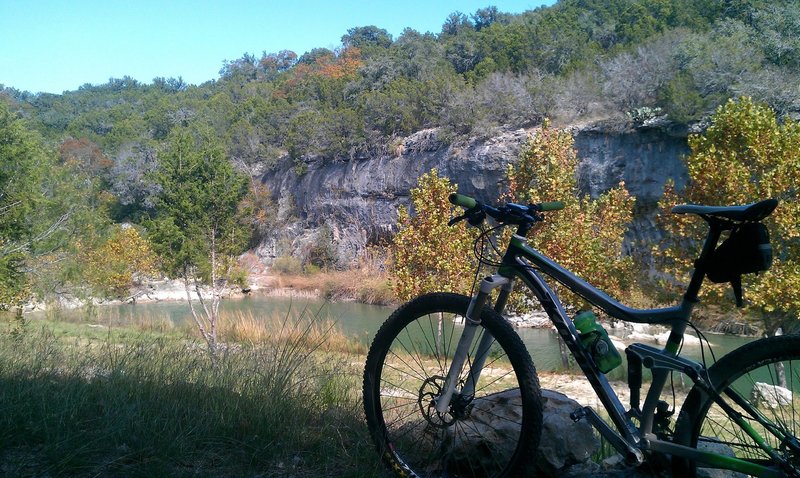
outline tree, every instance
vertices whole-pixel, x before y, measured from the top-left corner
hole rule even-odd
[[[155,149],[152,145],[144,144],[131,144],[122,150],[117,156],[111,171],[111,181],[110,189],[117,201],[115,214],[116,220],[135,218],[154,208],[154,199],[160,190],[158,184],[154,182],[154,173],[157,167],[157,154]]]
[[[44,195],[47,169],[55,165],[52,153],[46,151],[39,136],[29,131],[25,123],[8,110],[4,103],[0,103],[0,310],[21,305],[30,293],[30,283],[27,274],[38,243],[45,240],[55,232],[64,221],[60,220],[48,225],[46,215],[47,199]]]
[[[134,287],[141,284],[142,280],[154,276],[157,270],[155,256],[148,241],[144,239],[133,226],[114,226],[110,235],[99,247],[82,250],[79,258],[85,265],[84,276],[92,287],[93,292],[115,298],[126,298]]]
[[[345,48],[350,47],[355,47],[361,49],[372,47],[389,48],[392,43],[392,37],[386,30],[370,25],[372,26],[356,27],[348,29],[347,34],[341,38],[342,43]]]
[[[797,317],[800,310],[800,291],[796,286],[800,278],[800,201],[797,182],[800,177],[800,123],[788,119],[781,125],[772,110],[747,98],[740,98],[721,105],[712,118],[712,125],[701,135],[692,135],[689,140],[691,152],[686,160],[690,179],[685,189],[679,192],[669,185],[660,205],[666,218],[663,225],[668,241],[666,245],[655,250],[665,269],[676,281],[676,287],[687,283],[692,261],[698,254],[697,243],[706,233],[705,223],[692,215],[666,215],[674,205],[686,202],[711,205],[744,204],[767,198],[777,198],[781,202],[773,214],[763,222],[768,226],[774,251],[774,261],[771,269],[757,276],[743,276],[743,286],[749,305],[747,310],[760,319],[770,335],[780,328],[786,329],[797,323]],[[726,297],[727,285],[707,284],[702,295],[714,303]]]
[[[283,50],[277,53],[264,53],[258,65],[261,71],[260,72],[264,79],[270,81],[275,79],[278,74],[286,71],[296,64],[298,57],[296,53],[290,50]]]
[[[547,120],[523,150],[517,163],[508,166],[509,191],[504,198],[517,202],[534,203],[546,201],[562,201],[565,205],[564,209],[547,215],[546,220],[533,234],[536,248],[562,265],[614,297],[622,298],[629,291],[634,283],[634,262],[632,257],[623,255],[622,247],[625,231],[632,220],[634,201],[622,184],[595,198],[580,196],[575,175],[578,161],[572,136],[568,131],[551,128]],[[579,305],[573,300],[573,305]]]
[[[391,246],[394,263],[395,280],[393,286],[398,297],[405,300],[427,292],[442,291],[468,293],[473,276],[472,271],[475,265],[472,260],[471,247],[475,237],[474,229],[468,230],[463,222],[455,226],[448,226],[452,208],[448,198],[450,194],[457,191],[457,187],[446,178],[440,177],[435,168],[418,179],[418,187],[411,190],[411,201],[415,215],[411,216],[407,209],[401,207],[398,214],[398,231]]]
[[[467,16],[460,12],[456,11],[449,15],[442,26],[442,35],[454,36],[466,30],[472,30],[474,26]]]
[[[25,265],[30,256],[34,242],[37,237],[36,211],[41,205],[41,188],[44,177],[44,166],[52,161],[45,152],[39,139],[26,129],[25,125],[10,112],[4,104],[0,103],[0,308],[12,307],[20,304],[27,295],[27,279],[25,275]]]
[[[156,199],[156,216],[147,224],[154,249],[159,255],[166,273],[171,277],[182,279],[193,318],[213,357],[218,355],[217,334],[220,316],[219,307],[223,293],[239,272],[236,266],[236,256],[245,250],[251,235],[250,226],[244,223],[243,218],[249,211],[243,211],[240,206],[248,191],[248,180],[231,165],[217,140],[205,132],[193,132],[183,127],[173,131],[166,147],[159,156],[159,166],[154,176],[162,189]],[[204,292],[203,285],[210,287],[210,292]],[[199,307],[193,300],[193,293],[199,303]]]
[[[498,8],[494,6],[490,6],[485,8],[479,9],[471,16],[474,23],[475,29],[479,31],[492,25],[497,21],[499,14]]]

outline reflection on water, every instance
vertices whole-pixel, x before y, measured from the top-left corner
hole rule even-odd
[[[338,323],[345,334],[368,344],[382,323],[392,312],[394,308],[349,302],[331,303],[316,299],[255,296],[240,299],[223,301],[221,307],[223,313],[245,313],[255,318],[288,315],[313,314],[322,319],[331,319]],[[188,305],[184,302],[159,302],[153,303],[102,306],[86,309],[51,312],[39,312],[28,314],[31,319],[48,315],[110,326],[116,326],[148,320],[158,321],[167,320],[177,325],[192,320]],[[557,335],[549,329],[539,329],[521,328],[518,332],[529,351],[538,370],[556,370],[562,368]],[[732,336],[708,335],[717,358],[753,339]],[[700,347],[687,345],[681,355],[697,360],[702,360]],[[704,353],[707,361],[712,362],[707,347]],[[610,377],[615,378],[613,371]]]

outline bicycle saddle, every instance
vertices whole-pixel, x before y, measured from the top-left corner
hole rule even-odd
[[[678,214],[693,213],[705,217],[710,216],[733,221],[752,222],[759,221],[770,215],[779,203],[776,199],[769,199],[741,206],[708,206],[688,204],[675,206],[671,211]]]

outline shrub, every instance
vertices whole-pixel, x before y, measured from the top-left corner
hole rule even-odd
[[[302,269],[302,265],[299,259],[292,256],[280,256],[273,261],[272,266],[272,270],[277,272],[281,274],[297,274],[301,273]]]

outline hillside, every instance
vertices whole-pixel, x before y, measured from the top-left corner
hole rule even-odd
[[[317,236],[334,242],[337,265],[344,266],[367,245],[391,235],[397,206],[407,202],[407,192],[419,174],[436,165],[469,193],[492,199],[503,186],[498,181],[506,161],[513,161],[524,136],[546,118],[576,131],[576,145],[583,160],[579,176],[582,191],[595,195],[623,180],[639,199],[639,224],[630,237],[652,239],[654,228],[649,215],[666,179],[683,180],[679,157],[686,152],[687,133],[704,129],[712,112],[729,98],[747,95],[770,106],[782,118],[800,117],[800,5],[793,1],[663,0],[561,0],[554,5],[512,16],[489,6],[470,14],[452,13],[435,34],[406,30],[396,39],[377,26],[353,26],[334,49],[317,48],[305,53],[283,51],[244,56],[225,64],[218,77],[200,85],[189,85],[179,78],[156,78],[147,84],[125,77],[58,95],[26,93],[7,85],[0,90],[0,103],[41,138],[43,152],[54,159],[50,178],[63,174],[56,204],[81,204],[84,221],[70,233],[85,230],[90,217],[102,219],[89,229],[100,241],[111,222],[142,224],[159,213],[156,199],[161,191],[153,176],[174,134],[189,129],[208,139],[250,180],[255,193],[250,222],[257,234],[250,244],[264,259],[299,253]],[[75,188],[67,191],[68,178]]]
[[[768,104],[781,115],[800,114],[797,90],[800,68],[800,7],[793,1],[659,0],[563,0],[552,6],[510,16],[490,6],[469,15],[454,13],[444,20],[441,32],[424,34],[408,29],[396,39],[376,26],[357,26],[343,33],[341,45],[334,50],[319,48],[303,53],[287,51],[250,55],[225,63],[219,77],[201,85],[187,85],[179,78],[157,78],[147,85],[128,78],[112,79],[105,85],[87,85],[63,95],[33,95],[6,87],[2,93],[52,141],[84,137],[98,144],[106,155],[118,161],[133,146],[151,146],[166,137],[173,127],[190,122],[208,124],[224,140],[231,158],[246,165],[273,161],[285,151],[296,159],[317,155],[331,161],[365,157],[387,149],[395,138],[433,127],[442,127],[446,137],[490,136],[499,125],[515,128],[531,126],[548,117],[564,123],[604,119],[640,122],[662,115],[681,124],[699,122],[729,97],[745,95]]]

